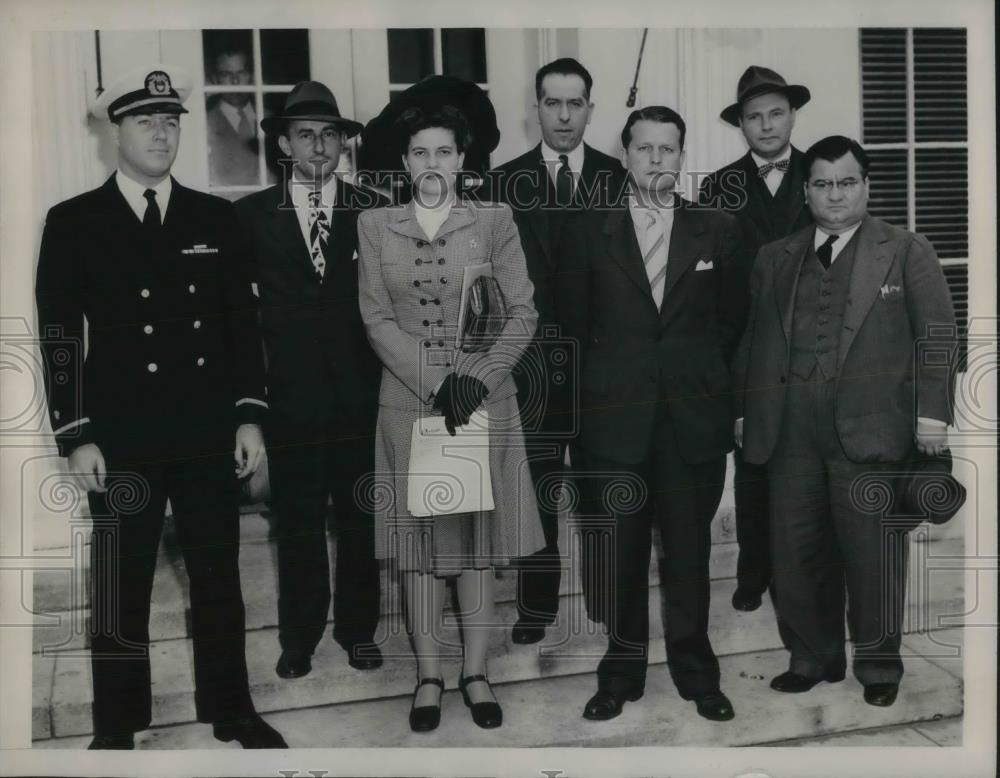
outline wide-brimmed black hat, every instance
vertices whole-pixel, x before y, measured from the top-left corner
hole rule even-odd
[[[907,467],[908,474],[903,483],[897,509],[899,513],[928,521],[935,524],[942,524],[953,518],[965,503],[967,495],[966,489],[952,474],[952,455],[948,450],[938,455],[915,455]]]
[[[749,100],[764,94],[775,92],[784,94],[788,99],[792,108],[799,108],[810,100],[811,94],[807,87],[800,85],[789,85],[781,75],[770,69],[760,66],[750,66],[739,79],[736,102],[728,106],[720,113],[720,117],[729,124],[739,127],[742,105]]]
[[[461,111],[469,125],[472,133],[472,140],[465,152],[464,170],[484,174],[489,167],[489,155],[499,144],[500,136],[495,109],[486,92],[473,82],[451,76],[434,75],[426,78],[395,96],[365,127],[361,136],[361,168],[370,171],[397,171],[403,169],[398,141],[396,122],[407,109],[415,107],[430,110],[449,105]]]
[[[266,133],[281,133],[289,120],[319,121],[336,124],[348,138],[357,134],[364,128],[361,123],[342,117],[339,110],[335,96],[324,84],[316,81],[304,81],[295,85],[286,98],[283,109],[277,114],[263,119],[260,125]]]

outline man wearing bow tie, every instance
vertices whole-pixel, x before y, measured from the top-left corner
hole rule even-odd
[[[581,399],[581,444],[589,491],[586,513],[613,517],[612,606],[606,620],[609,646],[597,669],[598,689],[582,713],[586,719],[603,720],[619,715],[625,702],[642,697],[648,662],[648,578],[652,524],[658,527],[665,557],[660,586],[665,605],[667,662],[677,690],[705,718],[720,721],[734,717],[733,707],[720,689],[720,667],[708,638],[710,525],[722,495],[726,453],[732,449],[729,363],[740,334],[733,298],[740,295],[741,274],[733,266],[738,256],[733,216],[684,201],[673,190],[684,157],[685,122],[675,111],[661,105],[632,111],[622,132],[622,163],[629,175],[629,196],[617,207],[602,214],[580,214],[565,232],[558,314],[582,346]]]
[[[811,223],[811,216],[802,199],[803,170],[802,153],[790,144],[797,111],[810,100],[809,89],[800,85],[790,85],[777,73],[761,66],[750,66],[739,79],[736,102],[720,112],[721,119],[741,130],[749,148],[746,154],[704,179],[699,199],[705,205],[721,208],[737,216],[745,252],[752,259],[762,245],[782,238]],[[757,610],[771,579],[768,521],[768,490],[765,470],[746,463],[739,448],[734,455],[736,470],[734,480],[737,536],[739,548],[737,567],[737,587],[732,598],[733,608],[745,611]],[[749,295],[749,279],[747,275],[742,310],[746,311]]]
[[[311,658],[326,629],[333,587],[333,637],[347,653],[348,664],[361,671],[382,665],[380,650],[372,643],[379,617],[380,573],[374,554],[374,526],[371,508],[364,498],[364,477],[374,468],[374,434],[381,366],[370,347],[361,320],[357,297],[357,218],[360,210],[377,204],[377,196],[340,180],[335,174],[344,141],[361,131],[361,124],[341,116],[334,95],[322,83],[307,81],[293,87],[281,112],[262,121],[264,131],[277,137],[285,164],[281,183],[237,201],[236,207],[252,259],[261,310],[271,414],[265,427],[274,508],[277,515],[279,656],[275,671],[280,678],[298,678],[312,671]],[[335,581],[331,581],[326,529],[328,503],[332,500],[336,533]]]
[[[871,705],[888,706],[895,701],[903,668],[899,653],[906,571],[907,532],[866,507],[870,497],[860,485],[884,471],[899,470],[915,451],[936,456],[947,447],[947,424],[952,420],[951,365],[955,357],[954,316],[946,281],[931,244],[924,238],[867,215],[869,159],[860,144],[847,138],[833,135],[814,144],[805,154],[805,197],[816,224],[762,248],[753,266],[751,315],[734,364],[739,416],[735,432],[746,462],[766,466],[770,484],[775,603],[782,640],[790,654],[789,669],[771,680],[771,688],[784,693],[804,693],[819,683],[841,681],[845,675],[845,589],[849,634],[854,644],[853,673],[865,687],[864,700]]]

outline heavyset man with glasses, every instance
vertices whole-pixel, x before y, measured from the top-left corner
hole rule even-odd
[[[857,478],[897,468],[918,449],[924,454],[939,454],[946,446],[946,425],[952,420],[949,361],[954,349],[947,334],[939,344],[940,332],[954,326],[952,304],[941,267],[928,240],[867,215],[869,162],[863,147],[848,138],[833,135],[814,144],[805,154],[805,198],[816,224],[762,248],[755,261],[751,285],[752,309],[734,365],[738,408],[735,434],[747,462],[767,465],[771,500],[771,545],[779,631],[790,656],[789,670],[771,680],[772,689],[789,693],[806,692],[821,681],[834,682],[844,679],[846,667],[844,624],[845,584],[850,635],[855,643],[853,669],[869,704],[885,707],[894,703],[903,669],[899,653],[908,536],[865,509]],[[929,337],[934,360],[914,360],[915,343]]]

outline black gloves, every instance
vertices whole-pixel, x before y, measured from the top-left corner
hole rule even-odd
[[[468,423],[471,415],[482,403],[488,392],[486,386],[479,379],[469,376],[460,376],[452,373],[447,376],[435,395],[433,407],[444,414],[446,428],[451,435],[455,435],[455,429]]]

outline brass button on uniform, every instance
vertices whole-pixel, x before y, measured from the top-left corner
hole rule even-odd
[[[152,373],[156,373],[158,369],[158,365],[155,363],[148,363],[147,368],[148,372]]]
[[[196,291],[196,287],[194,284],[190,284],[188,288],[189,293],[194,294]]]
[[[197,365],[202,367],[205,363],[205,358],[200,356],[197,360]]]
[[[193,323],[193,327],[194,329],[198,329],[202,326],[200,320],[195,320]]]
[[[150,296],[150,290],[145,288],[140,291],[140,296],[143,298],[149,298]]]
[[[148,324],[143,327],[143,332],[148,335],[153,333],[154,329],[151,325]]]

